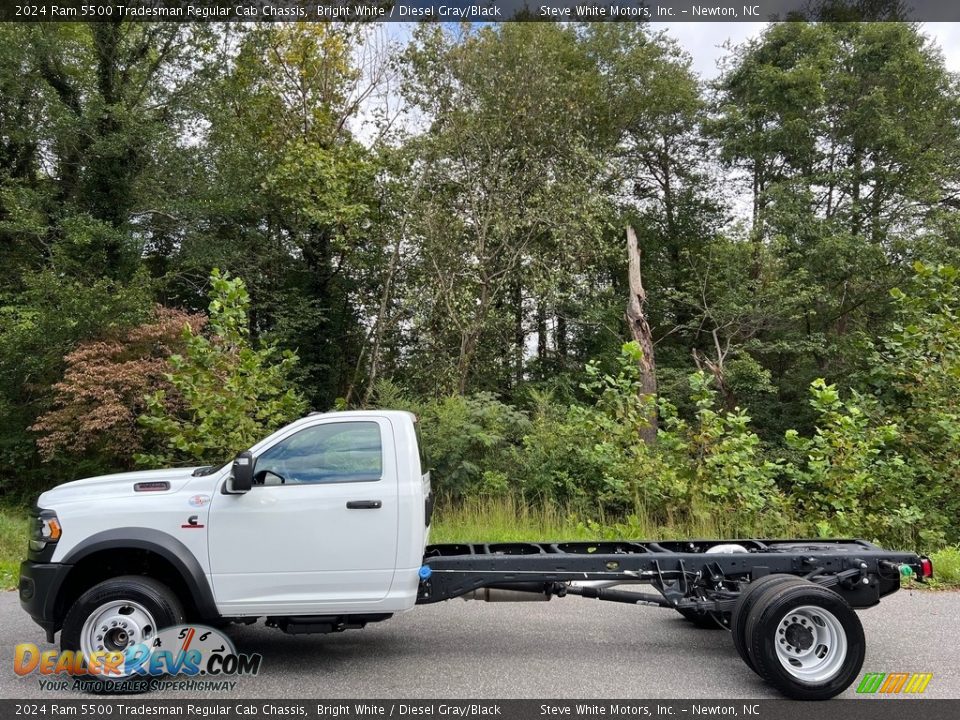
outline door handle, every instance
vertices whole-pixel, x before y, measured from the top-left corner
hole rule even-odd
[[[383,503],[379,500],[355,500],[353,501],[347,501],[346,505],[347,509],[380,509]]]

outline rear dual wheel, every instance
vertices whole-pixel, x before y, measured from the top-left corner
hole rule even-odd
[[[815,583],[790,576],[774,576],[751,591],[752,584],[738,602],[733,615],[733,634],[735,646],[750,667],[784,694],[794,699],[817,700],[831,698],[843,691],[856,679],[862,667],[865,653],[865,640],[861,624],[855,612],[840,595]]]
[[[740,595],[733,609],[731,621],[731,631],[733,643],[739,655],[750,668],[756,672],[757,670],[747,650],[746,643],[746,625],[747,619],[754,606],[763,595],[772,590],[785,584],[805,582],[800,578],[792,575],[782,574],[772,574],[760,578],[750,583]]]

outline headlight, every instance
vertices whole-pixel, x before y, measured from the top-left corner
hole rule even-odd
[[[38,515],[34,519],[32,536],[29,545],[30,550],[36,552],[42,551],[48,544],[55,543],[61,536],[62,532],[62,528],[55,512],[51,510],[40,510]]]

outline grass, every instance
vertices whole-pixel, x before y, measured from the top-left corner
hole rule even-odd
[[[736,533],[715,518],[696,521],[658,523],[643,514],[633,515],[624,520],[593,521],[584,519],[572,510],[550,506],[541,508],[523,504],[512,498],[496,499],[477,499],[454,505],[439,505],[434,513],[430,542],[436,543],[544,541],[614,539],[655,539],[735,537],[739,535],[771,536],[760,527],[754,532]],[[0,507],[0,589],[13,589],[18,581],[19,564],[25,555],[29,526],[26,512],[20,509]],[[927,587],[934,589],[960,589],[960,545],[946,548],[930,554],[934,567],[935,578]]]
[[[960,546],[953,546],[931,553],[930,557],[933,565],[934,576],[932,580],[928,582],[929,589],[955,589],[960,588]]]
[[[19,575],[19,565],[26,552],[29,533],[29,523],[25,512],[19,509],[4,508],[0,506],[0,589],[11,589],[17,586]]]
[[[551,507],[539,509],[518,504],[511,501],[491,501],[475,500],[456,505],[438,505],[433,513],[430,543],[458,543],[488,540],[500,542],[523,541],[571,540],[585,539],[592,535],[586,527],[579,523],[570,515],[556,508]]]
[[[645,513],[634,513],[625,518],[592,520],[573,510],[549,505],[541,507],[525,504],[512,497],[471,499],[457,504],[438,504],[433,516],[431,539],[434,543],[537,541],[614,539],[645,539],[649,540],[697,538],[797,536],[799,528],[775,529],[762,527],[763,518],[758,518],[757,527],[733,528],[721,518],[688,519],[657,522]]]

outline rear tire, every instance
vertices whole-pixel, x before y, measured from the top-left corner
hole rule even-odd
[[[850,686],[861,671],[865,654],[865,638],[859,618],[847,602],[837,593],[809,581],[785,583],[772,588],[761,595],[748,616],[746,638],[748,652],[758,673],[787,697],[804,700],[822,700],[832,698]]]
[[[158,581],[143,576],[122,576],[99,583],[83,593],[64,618],[60,641],[61,650],[81,652],[88,658],[91,652],[102,651],[122,652],[125,647],[141,643],[149,644],[160,629],[184,623],[184,613],[180,601],[170,589]],[[141,692],[125,689],[121,682],[137,676],[129,673],[121,676],[97,676],[104,688],[92,687],[89,691],[95,693]]]
[[[787,574],[770,574],[762,577],[752,582],[742,591],[735,604],[732,612],[731,627],[731,634],[734,646],[740,656],[750,669],[759,674],[747,650],[746,637],[746,627],[749,614],[755,605],[765,593],[774,589],[787,582],[805,582],[800,578]]]

